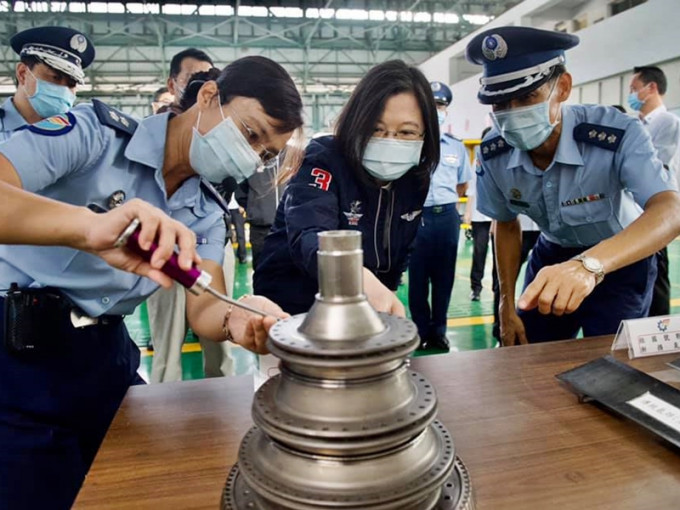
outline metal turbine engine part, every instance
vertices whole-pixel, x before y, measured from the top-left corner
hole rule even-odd
[[[255,423],[242,440],[237,463],[230,472],[222,498],[222,510],[320,510],[331,509],[374,510],[465,510],[475,508],[467,470],[455,454],[453,441],[443,424],[435,420],[437,401],[434,389],[424,377],[408,368],[407,356],[417,348],[419,340],[414,324],[408,320],[377,312],[370,306],[363,292],[361,234],[355,231],[330,231],[319,234],[319,291],[311,311],[280,322],[271,329],[268,347],[280,360],[280,374],[270,379],[256,392],[251,414]]]

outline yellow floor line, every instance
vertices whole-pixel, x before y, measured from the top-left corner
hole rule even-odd
[[[485,316],[464,317],[460,318],[452,318],[447,320],[447,327],[456,327],[473,326],[493,323],[493,315],[489,315]]]
[[[187,343],[183,344],[182,349],[182,353],[186,353],[201,352],[201,346],[199,342],[195,342],[193,343]],[[154,352],[149,350],[145,348],[140,348],[141,356],[144,357],[153,356]]]

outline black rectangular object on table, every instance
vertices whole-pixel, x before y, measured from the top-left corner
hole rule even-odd
[[[585,396],[600,403],[609,409],[641,425],[680,448],[680,433],[673,428],[668,426],[629,404],[627,402],[648,392],[671,405],[680,408],[680,391],[671,386],[632,367],[616,360],[608,355],[557,375],[558,379],[566,384],[575,393],[580,396]]]

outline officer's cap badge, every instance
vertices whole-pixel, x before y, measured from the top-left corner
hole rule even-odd
[[[507,54],[508,48],[506,41],[499,35],[493,34],[484,38],[482,42],[482,52],[484,57],[488,60],[504,59]]]

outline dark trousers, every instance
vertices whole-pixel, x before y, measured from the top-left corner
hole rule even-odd
[[[409,262],[409,305],[412,318],[416,325],[421,339],[426,340],[435,336],[444,336],[446,331],[447,313],[454,281],[458,242],[460,230],[460,219],[455,203],[441,206],[424,207],[420,224]],[[431,287],[431,307],[428,300]]]
[[[470,278],[472,291],[480,292],[483,289],[482,282],[484,274],[486,258],[488,252],[489,236],[491,221],[476,222],[472,221],[471,227],[473,242],[473,254]]]
[[[492,257],[493,261],[492,276],[492,285],[494,296],[493,310],[494,318],[494,322],[492,328],[492,334],[495,339],[500,341],[500,323],[499,316],[500,290],[495,255],[495,242],[492,235]],[[525,263],[532,249],[533,249],[540,234],[540,231],[522,231],[522,240],[520,258],[519,269]]]
[[[245,218],[239,209],[229,209],[230,213],[231,224],[232,224],[236,233],[236,238],[238,246],[237,249],[237,257],[240,263],[245,262],[247,254],[246,248],[245,227]]]
[[[138,377],[139,351],[128,335],[122,319],[114,324],[74,329],[65,316],[51,340],[59,345],[58,351],[42,357],[20,358],[8,353],[0,344],[0,508],[7,510],[45,509],[58,510],[70,508],[116,411],[129,386],[144,382]],[[4,316],[0,313],[0,338],[4,338]]]
[[[271,225],[263,226],[250,224],[250,239],[252,255],[252,266],[255,271],[264,245],[265,238],[271,230]]]
[[[575,338],[581,328],[585,337],[602,335],[615,334],[622,320],[639,318],[647,316],[651,302],[653,286],[656,276],[656,256],[651,256],[607,275],[602,283],[596,286],[594,291],[588,296],[574,313],[559,317],[551,314],[544,315],[535,310],[518,312],[524,324],[528,341],[532,343]],[[525,277],[525,289],[541,268],[566,261],[583,252],[585,248],[564,248],[548,241],[541,236],[531,254]]]
[[[656,253],[657,267],[657,276],[654,285],[652,301],[649,312],[649,316],[670,315],[670,292],[669,269],[669,263],[667,247]]]

